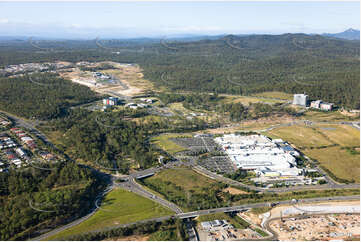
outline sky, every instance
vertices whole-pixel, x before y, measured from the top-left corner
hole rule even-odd
[[[96,2],[5,2],[0,1],[0,36],[34,36],[76,38],[115,37],[119,38],[142,37],[152,37],[182,35],[204,35],[261,33],[268,34],[295,33],[334,33],[341,32],[349,28],[360,29],[360,1],[349,2],[228,2]]]

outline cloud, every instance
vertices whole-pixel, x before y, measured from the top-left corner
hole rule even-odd
[[[0,17],[0,24],[5,24],[9,23],[9,20],[7,19],[1,19]]]

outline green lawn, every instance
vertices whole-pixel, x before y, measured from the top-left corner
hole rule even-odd
[[[107,194],[100,209],[90,218],[80,224],[47,238],[47,240],[56,240],[77,234],[86,233],[95,230],[100,230],[109,227],[113,227],[121,224],[130,223],[146,219],[164,216],[174,214],[173,212],[150,200],[128,191],[118,188]]]
[[[170,169],[164,170],[158,173],[154,176],[147,179],[148,182],[155,180],[162,180],[163,182],[167,182],[169,181],[180,187],[185,190],[201,190],[201,189],[217,182],[213,180],[197,173],[191,169],[185,168],[180,168],[178,169]]]
[[[179,145],[170,140],[170,138],[183,137],[192,137],[192,135],[188,134],[163,134],[156,137],[153,137],[151,140],[152,143],[157,145],[158,146],[162,149],[166,151],[171,154],[174,154],[178,152],[186,150],[186,148]]]

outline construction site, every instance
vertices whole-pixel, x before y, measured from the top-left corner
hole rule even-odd
[[[197,227],[197,231],[199,235],[200,241],[228,241],[251,240],[259,240],[264,239],[270,235],[257,226],[246,221],[242,217],[241,213],[238,213],[236,218],[233,218],[232,221],[223,219],[224,220],[217,220],[201,222]],[[238,221],[242,221],[242,226]]]
[[[280,220],[276,220],[270,223],[270,228],[278,234],[279,240],[318,240],[344,240],[360,238],[360,214],[328,214],[326,215],[310,215],[297,217],[287,218]]]

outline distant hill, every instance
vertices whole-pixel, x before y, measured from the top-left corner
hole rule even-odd
[[[94,40],[60,41],[45,41],[37,40],[37,44],[43,48],[51,48],[57,51],[45,53],[29,43],[18,42],[0,43],[0,66],[19,63],[52,61],[57,60],[77,61],[86,60],[90,61],[109,60],[125,63],[138,63],[143,70],[145,78],[160,86],[165,86],[171,90],[178,91],[186,90],[193,91],[247,95],[267,91],[282,91],[288,93],[307,93],[311,99],[321,99],[344,107],[359,108],[360,90],[360,48],[358,40],[351,41],[345,39],[321,35],[293,34],[283,34],[281,35],[222,35],[215,39],[204,39],[193,41],[200,38],[196,36],[176,36],[168,36],[162,39],[152,39],[124,40],[106,39],[100,40],[106,48],[100,48]],[[114,54],[112,49],[121,49],[121,54]]]
[[[323,36],[333,37],[338,38],[350,40],[360,40],[360,32],[361,31],[350,28],[343,32],[333,34],[327,33],[323,34]]]
[[[138,62],[144,70],[145,78],[176,91],[183,90],[191,90],[248,95],[254,93],[269,91],[282,91],[288,93],[308,93],[311,99],[323,99],[341,106],[355,108],[359,107],[359,80],[360,76],[359,67],[359,44],[355,41],[317,35],[295,34],[285,34],[281,35],[250,35],[246,36],[228,35],[215,40],[204,40],[191,42],[177,41],[169,41],[166,46],[158,49],[160,55]]]

